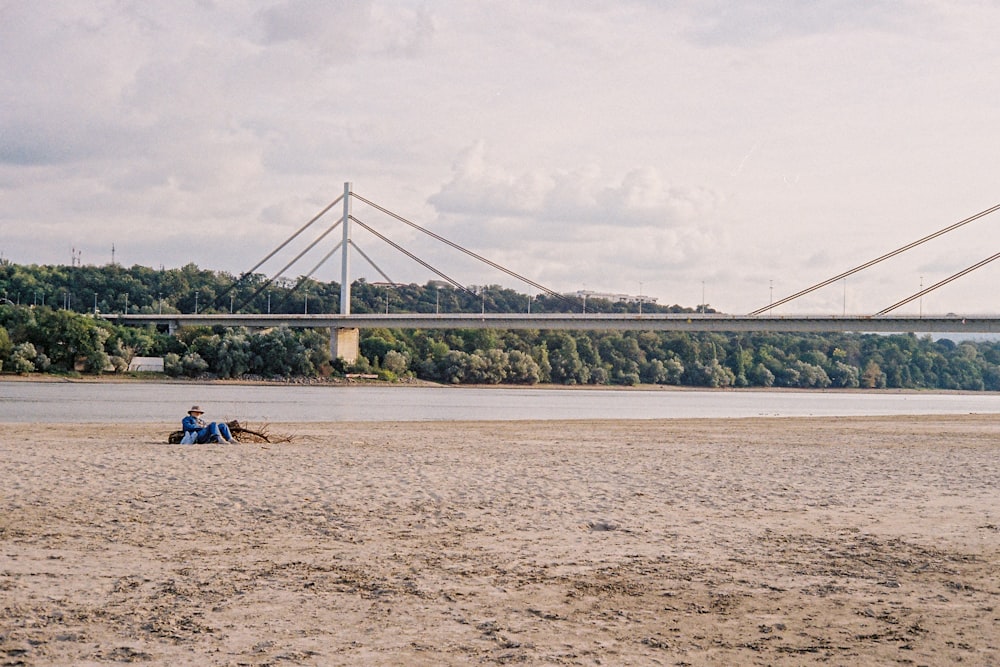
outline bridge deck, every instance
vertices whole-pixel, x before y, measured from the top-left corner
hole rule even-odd
[[[462,313],[458,314],[273,314],[269,315],[253,314],[110,314],[102,316],[111,321],[131,325],[157,324],[175,328],[183,326],[241,326],[263,328],[283,325],[301,328],[325,328],[466,329],[606,330],[634,330],[712,332],[785,332],[960,333],[1000,333],[1000,315],[846,316],[810,315],[760,316],[755,317],[720,314],[525,314]]]

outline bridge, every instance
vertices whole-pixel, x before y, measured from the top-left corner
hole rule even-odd
[[[742,316],[711,313],[673,314],[614,314],[546,313],[531,314],[465,313],[445,314],[394,313],[390,314],[181,314],[159,315],[152,314],[104,315],[108,319],[124,325],[166,325],[171,331],[184,326],[239,326],[257,329],[284,326],[304,328],[357,329],[385,328],[400,329],[597,330],[628,330],[706,332],[770,332],[959,333],[967,334],[1000,333],[1000,315],[861,316],[799,315],[777,316]]]
[[[585,302],[582,313],[435,313],[351,314],[351,248],[357,252],[389,283],[394,282],[356,245],[351,234],[355,224],[429,270],[458,290],[473,292],[442,271],[429,264],[353,215],[352,204],[355,200],[528,285],[567,304],[567,310],[576,310],[578,304],[572,299],[454,243],[353,192],[351,183],[347,182],[342,194],[249,270],[243,273],[228,290],[216,298],[215,308],[227,294],[339,204],[343,205],[340,217],[237,308],[230,307],[230,313],[158,314],[107,314],[102,317],[121,324],[166,326],[171,332],[182,326],[239,326],[257,329],[279,326],[331,329],[331,354],[348,362],[357,361],[361,328],[428,329],[636,330],[698,332],[812,332],[1000,334],[1000,315],[890,315],[893,311],[999,258],[1000,252],[872,315],[773,315],[773,309],[930,241],[1000,210],[999,204],[743,316],[713,313],[641,313],[621,314],[586,313]],[[292,289],[293,293],[339,250],[341,258],[340,314],[246,314],[238,312],[339,227],[342,238]]]

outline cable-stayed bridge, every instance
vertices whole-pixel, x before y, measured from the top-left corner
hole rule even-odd
[[[493,329],[580,330],[632,330],[710,332],[846,332],[895,333],[908,332],[931,333],[1000,333],[1000,315],[886,316],[881,317],[824,315],[743,316],[712,313],[667,314],[605,313],[464,313],[442,314],[401,313],[381,314],[216,314],[149,314],[105,315],[109,319],[130,325],[159,324],[173,328],[183,326],[244,326],[252,328],[264,328],[282,325],[307,328]]]
[[[859,332],[884,333],[901,332],[971,334],[1000,333],[1000,315],[891,315],[893,311],[1000,258],[1000,252],[871,315],[773,315],[773,309],[933,240],[1000,210],[999,204],[814,285],[744,315],[709,313],[641,313],[622,313],[587,313],[574,296],[561,294],[453,242],[353,192],[351,183],[345,183],[343,193],[248,271],[241,274],[231,287],[216,298],[215,309],[229,293],[340,204],[342,215],[236,308],[230,296],[230,313],[152,314],[104,315],[107,319],[130,325],[155,324],[175,328],[183,326],[244,326],[254,328],[280,326],[330,328],[333,354],[351,362],[357,359],[360,328],[597,330],[636,330],[704,332]],[[431,265],[354,215],[351,207],[355,200],[563,303],[566,313],[432,313],[352,314],[351,309],[351,250],[355,251],[389,283],[394,283],[356,243],[351,235],[355,225],[406,256],[458,290],[474,293],[442,270]],[[338,229],[340,240],[291,288],[293,293],[339,251],[341,263],[340,312],[335,314],[252,314],[239,312]]]

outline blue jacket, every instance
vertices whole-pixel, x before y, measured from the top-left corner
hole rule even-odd
[[[182,427],[185,432],[192,431],[198,432],[207,425],[204,422],[194,416],[189,414],[182,419]]]

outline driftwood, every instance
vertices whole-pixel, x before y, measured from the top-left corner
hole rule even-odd
[[[292,437],[287,435],[277,435],[269,432],[269,425],[265,424],[255,428],[250,428],[241,424],[236,419],[227,423],[234,440],[241,443],[268,443],[270,444],[291,442]],[[168,439],[168,444],[179,444],[182,440],[184,436],[184,430],[178,430],[170,433]]]

